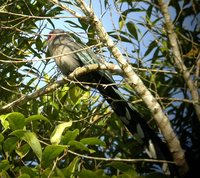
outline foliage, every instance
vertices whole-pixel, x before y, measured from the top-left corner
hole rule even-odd
[[[105,177],[122,178],[151,177],[168,177],[161,173],[161,164],[143,161],[133,162],[124,162],[129,158],[148,158],[144,152],[143,147],[134,136],[129,134],[101,96],[94,90],[88,90],[71,82],[67,82],[64,86],[57,88],[52,92],[39,95],[35,98],[31,98],[25,103],[21,103],[10,111],[0,110],[0,177]],[[200,152],[199,124],[192,104],[191,97],[184,80],[174,65],[169,43],[167,39],[167,34],[162,23],[163,19],[156,1],[132,1],[128,0],[112,1],[105,0],[96,2],[99,6],[95,10],[106,27],[109,34],[130,62],[137,73],[145,84],[158,100],[169,117],[172,125],[180,140],[182,147],[186,150],[187,162],[192,164],[193,172],[198,171],[195,166],[199,166]],[[73,20],[64,9],[45,0],[29,0],[23,1],[19,0],[13,1],[8,0],[0,2],[0,34],[1,38],[0,45],[0,107],[4,107],[22,96],[36,92],[40,88],[61,78],[52,60],[46,59],[44,55],[46,50],[45,41],[49,28],[59,27],[68,29],[82,36],[83,40],[89,45],[97,44],[98,40],[94,28],[83,19]],[[170,1],[170,7],[173,12],[173,20],[184,63],[193,75],[194,81],[198,79],[200,39],[199,32],[199,22],[200,18],[198,1],[180,1]],[[155,131],[159,131],[146,106],[142,103],[133,89],[119,77],[116,77],[116,82],[126,97],[144,117]],[[106,60],[116,63],[105,48],[100,45],[93,49],[98,55]],[[79,11],[75,3],[69,2],[63,3],[75,11]],[[114,24],[110,27],[107,19]],[[111,158],[121,158],[116,160]]]

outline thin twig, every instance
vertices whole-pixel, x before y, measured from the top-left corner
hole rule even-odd
[[[74,18],[75,17],[65,16],[52,16],[54,17],[50,16],[36,16],[32,15],[20,14],[12,12],[4,11],[0,11],[0,14],[6,14],[10,15],[17,16],[30,19],[53,19],[64,18],[68,18],[66,19],[70,18]],[[14,20],[16,20],[15,18]]]
[[[70,150],[67,151],[72,154],[83,158],[95,160],[107,161],[111,162],[109,161],[125,162],[154,162],[161,163],[165,163],[176,164],[172,161],[161,160],[149,159],[130,159],[114,158],[110,158],[96,157],[85,155],[80,154]]]

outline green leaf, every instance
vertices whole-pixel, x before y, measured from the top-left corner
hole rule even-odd
[[[153,7],[151,4],[146,11],[146,18],[150,19],[151,15],[152,15],[152,11]]]
[[[76,156],[66,169],[65,172],[65,177],[71,177],[69,178],[75,177],[73,175],[75,172],[78,166],[78,161],[79,163],[80,158],[77,157]]]
[[[76,138],[79,134],[79,129],[76,129],[72,131],[68,130],[67,131],[63,137],[62,138],[62,143],[66,145],[66,143],[67,145],[69,141],[73,140],[77,139]]]
[[[54,30],[55,28],[55,26],[51,19],[47,19],[47,20],[49,23],[49,25],[50,23],[53,28]]]
[[[25,166],[21,166],[23,167],[20,167],[20,170],[22,174],[28,174],[31,178],[35,177],[33,178],[36,178],[37,174],[37,169],[35,168]]]
[[[145,56],[147,56],[154,48],[158,46],[156,41],[152,41],[149,46],[144,55]]]
[[[121,175],[113,176],[111,177],[114,178],[138,178],[136,177],[130,177],[129,175],[125,174],[119,174]]]
[[[124,26],[127,16],[127,14],[124,14],[120,16],[119,21],[119,28],[121,31]]]
[[[17,130],[13,132],[12,131],[11,135],[14,135],[28,143],[30,147],[31,147],[33,151],[36,155],[39,160],[40,161],[41,161],[42,153],[42,149],[39,141],[35,134],[35,133],[27,131],[19,130]]]
[[[71,88],[70,87],[69,93],[70,99],[73,103],[75,105],[79,104],[81,102],[79,100],[82,95],[83,95],[83,91],[80,87],[74,86]]]
[[[101,140],[96,137],[90,137],[88,138],[84,138],[80,140],[81,143],[91,145],[99,145],[105,147],[106,146],[105,142]]]
[[[102,169],[97,169],[96,171],[95,169],[95,174],[96,172],[97,177],[106,178],[110,178],[110,176],[106,175],[104,170]]]
[[[0,177],[3,178],[10,178],[9,173],[8,175],[7,171],[3,170],[1,171],[0,172]]]
[[[127,15],[130,13],[138,12],[136,13],[141,12],[145,11],[144,10],[137,8],[134,8],[126,10],[123,12],[122,13],[119,19],[119,26],[121,31],[123,27],[127,18]]]
[[[87,30],[89,25],[90,25],[85,19],[81,18],[78,19],[78,20],[82,27],[82,30],[83,28],[86,32]]]
[[[27,144],[25,144],[15,149],[15,151],[20,157],[21,158],[25,157],[28,153],[30,150],[30,146]]]
[[[116,39],[121,41],[126,42],[132,43],[132,41],[128,38],[127,38],[124,36],[117,34],[119,35],[111,34],[110,35],[110,36]]]
[[[41,161],[42,155],[42,149],[39,141],[35,134],[35,133],[30,132],[26,132],[25,134],[24,132],[23,140],[27,142],[30,146],[36,155],[39,160],[40,161]]]
[[[57,6],[58,7],[51,8],[48,12],[48,16],[55,16],[60,13],[61,9],[61,8]],[[67,2],[66,1],[66,3],[67,3]]]
[[[41,120],[45,121],[50,124],[52,123],[45,117],[45,116],[37,114],[38,115],[32,115],[27,118],[26,118],[25,122],[26,124],[36,120]]]
[[[43,46],[43,43],[41,39],[39,38],[41,37],[37,37],[36,39],[36,43],[34,44],[36,44],[36,48],[39,50],[41,50]]]
[[[51,176],[52,168],[50,167],[47,168],[42,171],[42,173],[40,173],[40,177],[43,178],[48,178],[49,176],[50,174]],[[52,175],[52,177],[53,177],[53,176]]]
[[[32,178],[27,174],[22,174],[17,178]]]
[[[1,123],[4,129],[2,132],[2,133],[6,131],[9,127],[9,122],[6,120],[7,116],[8,115],[1,115],[0,118]]]
[[[74,147],[79,150],[89,151],[87,152],[91,151],[82,143],[74,140],[71,141],[69,141],[68,145],[69,143],[69,145]]]
[[[2,133],[0,133],[0,143],[4,141],[4,137]]]
[[[56,172],[56,176],[59,178],[66,178],[65,174],[63,173],[66,173],[65,169],[59,169],[57,166],[55,170]]]
[[[12,131],[20,129],[23,129],[25,125],[25,119],[24,115],[18,112],[14,112],[10,113],[1,117],[0,119],[5,122],[5,118],[8,121],[9,125],[9,127]],[[4,128],[6,129],[5,127],[7,127],[7,123],[5,123],[1,125],[4,125]]]
[[[8,113],[7,118],[9,123],[9,127],[10,127],[12,131],[19,129],[23,129],[25,125],[25,118],[23,114],[16,112],[14,112],[9,114]]]
[[[82,27],[74,22],[69,20],[64,21],[72,27],[77,28],[83,29],[82,28]]]
[[[15,137],[10,137],[6,139],[3,144],[3,148],[4,152],[8,152],[9,155],[13,150],[15,150],[17,143],[19,139]]]
[[[93,171],[85,169],[84,169],[82,170],[78,173],[78,175],[79,177],[84,178],[98,178],[97,174]]]
[[[120,172],[124,173],[130,176],[131,177],[136,177],[137,175],[137,173],[134,167],[131,166],[121,162],[112,162],[107,165],[109,165],[116,169],[120,170]]]
[[[128,14],[134,12],[143,12],[144,10],[137,8],[134,8],[126,10],[123,12],[122,13],[119,19],[119,28],[121,31],[126,21],[127,17]]]
[[[2,160],[0,163],[0,171],[4,170],[8,170],[10,168],[9,161],[7,160]]]
[[[59,144],[61,140],[62,135],[65,129],[71,127],[72,125],[72,121],[68,121],[70,122],[65,122],[58,125],[57,125],[52,134],[50,138],[50,142],[53,144]]]
[[[55,160],[64,150],[65,148],[66,150],[66,146],[56,145],[51,145],[47,146],[44,150],[42,154],[42,166],[46,168],[50,166],[52,163],[53,165],[53,160]]]
[[[135,24],[131,21],[129,21],[126,25],[128,30],[133,37],[137,40],[138,40],[137,28],[136,28]]]

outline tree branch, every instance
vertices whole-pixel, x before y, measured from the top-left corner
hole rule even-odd
[[[67,77],[66,77],[63,79],[47,85],[40,89],[35,92],[28,95],[25,95],[0,108],[0,112],[1,114],[5,113],[10,112],[18,106],[19,106],[25,103],[38,97],[51,92],[62,86],[68,82],[68,81],[76,83],[81,83],[73,80],[75,79],[79,76],[93,71],[100,70],[109,70],[117,74],[119,74],[121,73],[121,69],[117,65],[110,63],[106,63],[101,65],[97,64],[94,64],[88,65],[81,67],[78,68],[74,71]],[[83,84],[87,84],[89,83],[85,83]],[[94,85],[96,85],[95,83]],[[91,83],[90,84],[91,86]]]
[[[160,9],[163,14],[165,21],[165,27],[168,34],[169,41],[172,49],[172,53],[174,58],[174,61],[178,69],[182,75],[186,83],[191,94],[192,98],[194,101],[194,106],[196,113],[200,123],[200,105],[198,104],[199,100],[199,95],[197,86],[196,86],[194,81],[191,79],[191,75],[189,70],[186,67],[183,62],[180,51],[178,43],[178,39],[176,34],[174,30],[174,26],[171,21],[170,19],[170,15],[168,11],[168,6],[163,0],[159,0],[159,3]]]
[[[50,84],[49,84],[33,93],[29,94],[30,95],[25,95],[21,97],[16,100],[15,100],[8,104],[0,108],[0,112],[1,114],[5,113],[10,112],[18,106],[19,106],[27,102],[36,98],[45,94],[53,91],[57,88],[65,84],[67,82],[64,79]]]

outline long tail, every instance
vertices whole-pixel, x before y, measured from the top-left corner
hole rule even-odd
[[[127,128],[133,135],[137,135],[141,140],[145,146],[148,154],[152,158],[165,160],[172,161],[172,157],[169,150],[167,146],[157,135],[154,130],[152,130],[146,122],[136,110],[124,99],[123,94],[119,91],[117,87],[113,85],[108,85],[112,83],[108,77],[103,77],[100,73],[96,72],[91,74],[92,78],[92,80],[90,77],[90,82],[92,81],[100,84],[98,85],[96,87],[99,91],[104,97],[110,105],[114,111],[119,117],[123,123]],[[101,84],[105,84],[104,86],[102,85]]]
[[[104,97],[110,105],[114,112],[118,115],[120,119],[130,132],[142,141],[145,146],[147,154],[152,158],[162,160],[172,161],[173,159],[171,154],[167,146],[158,136],[155,132],[155,131],[151,129],[147,123],[141,116],[133,107],[132,105],[127,102],[122,93],[118,90],[117,86],[113,85],[110,85],[112,82],[109,77],[105,76],[98,72],[93,72],[88,75],[80,77],[80,81],[91,82],[98,83],[95,86]],[[176,174],[175,168],[173,165],[169,165],[169,170],[170,168],[171,175]],[[94,87],[93,85],[90,86]]]

